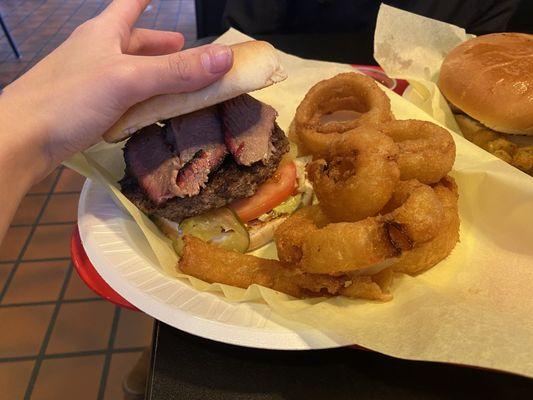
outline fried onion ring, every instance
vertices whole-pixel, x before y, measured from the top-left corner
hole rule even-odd
[[[381,212],[385,220],[391,221],[402,226],[412,243],[424,243],[436,237],[440,231],[442,215],[444,211],[443,205],[432,187],[421,183],[416,180],[411,180],[399,182],[389,202]]]
[[[253,284],[258,284],[299,298],[312,296],[335,295],[345,286],[345,278],[316,274],[309,274],[288,266],[281,261],[265,259],[221,248],[205,242],[195,237],[185,235],[183,253],[178,265],[182,272],[210,283],[221,283],[246,289]]]
[[[373,79],[362,74],[356,73],[341,73],[332,78],[319,82],[310,89],[297,109],[293,125],[294,132],[298,138],[299,145],[304,147],[305,151],[317,158],[323,158],[327,154],[330,143],[340,137],[345,132],[360,126],[374,126],[392,120],[390,101],[386,95],[378,86]],[[358,118],[342,121],[322,123],[323,117],[341,110],[353,111],[359,114]]]
[[[378,213],[389,200],[400,177],[400,172],[395,161],[399,150],[391,138],[373,129],[367,128],[360,128],[346,133],[331,145],[329,153],[335,156],[328,156],[328,161],[322,159],[314,161],[309,165],[307,170],[309,179],[312,183],[321,208],[330,219],[335,222],[355,222]]]
[[[341,294],[348,297],[386,301],[391,299],[389,288],[392,281],[392,270],[383,271],[371,277],[345,275],[336,277],[322,274],[310,274],[289,266],[280,261],[264,259],[221,248],[205,242],[193,236],[185,236],[183,254],[179,263],[180,271],[209,283],[221,283],[246,289],[253,284],[258,284],[299,298],[323,296],[332,296]]]
[[[433,188],[415,181],[408,181],[399,183],[398,195],[393,196],[396,208],[386,214],[350,223],[346,222],[332,223],[321,228],[313,226],[312,211],[300,214],[299,218],[308,217],[305,237],[301,237],[299,241],[292,242],[291,259],[301,270],[312,273],[339,275],[375,266],[381,263],[386,263],[389,259],[399,257],[403,252],[411,250],[418,244],[431,240],[438,234],[443,212],[443,207]],[[279,227],[291,223],[291,217]],[[282,230],[276,237],[283,237]]]
[[[423,183],[428,184],[436,183],[441,179],[448,174],[452,167],[455,159],[455,144],[451,135],[447,130],[437,125],[427,121],[411,120],[395,120],[388,123],[380,129],[383,133],[392,138],[399,148],[399,153],[397,161],[401,174],[401,180],[416,179]]]
[[[459,239],[459,231],[460,221],[458,213],[458,199],[457,186],[452,177],[445,177],[432,188],[443,206],[442,221],[438,234],[430,241],[415,246],[412,250],[401,255],[398,261],[391,266],[395,271],[413,275],[421,273],[430,268],[448,256],[455,246]]]
[[[286,263],[295,264],[302,258],[301,247],[308,233],[312,230],[323,227],[330,222],[317,204],[299,209],[283,222],[276,230],[274,236],[279,260]]]

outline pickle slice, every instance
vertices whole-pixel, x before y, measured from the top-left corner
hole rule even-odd
[[[156,222],[162,231],[172,240],[175,251],[181,256],[183,246],[183,235],[189,235],[194,236],[204,241],[229,250],[237,251],[243,253],[247,251],[250,241],[248,230],[231,209],[224,207],[218,209],[212,210],[197,216],[185,219],[179,225],[179,229],[175,229],[177,224],[165,220],[162,225],[159,218]]]

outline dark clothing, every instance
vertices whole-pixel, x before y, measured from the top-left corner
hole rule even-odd
[[[222,27],[226,29],[232,26],[248,34],[336,33],[349,33],[373,30],[380,2],[371,0],[227,0],[222,19]],[[505,31],[508,23],[519,5],[520,0],[386,0],[385,3],[415,13],[463,27],[470,33],[477,34]]]
[[[380,3],[372,0],[344,1],[326,0],[258,0],[249,1],[242,0],[227,0],[223,21],[227,27],[232,26],[246,33],[253,34],[272,34],[309,33],[349,33],[360,30],[376,17]]]
[[[507,24],[520,4],[520,0],[467,0],[461,1],[423,0],[421,1],[411,0],[405,1],[385,1],[387,4],[413,12],[417,14],[453,24],[464,28],[469,33],[478,35],[496,32],[502,32],[507,30]]]

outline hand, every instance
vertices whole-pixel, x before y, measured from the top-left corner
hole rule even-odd
[[[99,141],[103,133],[132,105],[157,94],[195,91],[220,78],[232,66],[232,53],[228,46],[210,45],[183,51],[184,38],[180,33],[157,31],[133,28],[134,24],[150,0],[114,0],[99,16],[80,25],[64,43],[19,79],[5,88],[0,97],[0,121],[16,121],[16,139],[6,132],[0,133],[0,140],[18,140],[18,151],[33,152],[32,165],[42,177],[63,160],[78,151],[82,150]]]
[[[208,85],[219,78],[232,67],[233,55],[228,46],[212,45],[181,51],[185,40],[181,34],[132,28],[134,24],[150,0],[114,0],[99,16],[79,26],[65,42],[20,78],[5,88],[0,95],[0,187],[2,191],[0,213],[0,243],[22,198],[32,185],[43,178],[63,160],[99,141],[104,132],[132,105],[158,94],[194,91]]]

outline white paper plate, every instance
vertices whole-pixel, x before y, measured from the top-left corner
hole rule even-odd
[[[151,258],[153,255],[147,243],[141,248],[134,244],[133,236],[143,237],[141,233],[128,213],[117,206],[102,186],[87,179],[81,193],[78,210],[78,226],[82,242],[87,255],[97,271],[112,288],[133,305],[144,312],[165,323],[192,334],[226,343],[257,348],[287,350],[322,349],[351,345],[345,339],[302,325],[297,325],[275,314],[265,303],[231,303],[216,294],[197,291],[183,282],[163,275]]]

